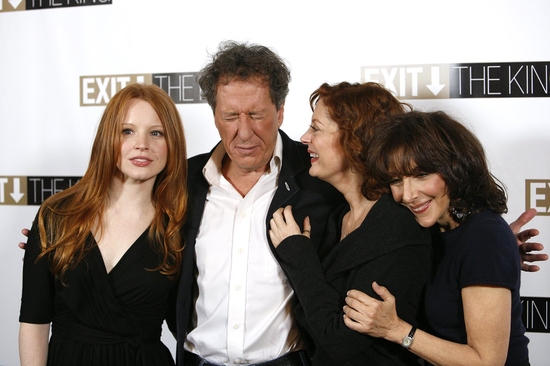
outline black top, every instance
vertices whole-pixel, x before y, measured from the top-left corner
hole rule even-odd
[[[515,238],[509,226],[501,216],[487,210],[474,216],[456,228],[440,234],[435,249],[443,255],[436,269],[434,278],[428,282],[426,290],[426,316],[432,333],[444,339],[458,343],[467,344],[467,338],[461,292],[464,287],[479,285],[509,288],[511,292],[511,332],[506,365],[523,365],[528,359],[528,339],[525,335],[525,328],[521,320],[522,310],[520,295],[520,259]]]
[[[419,226],[410,211],[398,204],[389,195],[383,195],[370,211],[360,227],[339,242],[343,217],[350,209],[346,203],[329,218],[324,245],[332,248],[321,262],[310,240],[302,235],[291,236],[283,241],[276,250],[282,266],[286,272],[299,300],[296,310],[296,318],[306,329],[315,343],[308,348],[313,355],[313,365],[418,365],[417,357],[399,345],[380,339],[361,334],[350,329],[343,322],[343,308],[347,291],[357,289],[379,299],[372,289],[372,281],[388,288],[397,300],[397,311],[400,317],[411,324],[416,324],[415,320],[422,296],[422,290],[430,270],[431,258],[431,241],[429,232]]]
[[[152,250],[145,231],[127,251],[113,269],[107,273],[101,254],[91,234],[87,243],[88,250],[84,258],[75,269],[68,271],[64,285],[50,273],[47,257],[43,257],[35,263],[40,251],[38,228],[33,226],[26,246],[23,276],[23,289],[20,322],[40,324],[53,323],[48,355],[48,365],[86,366],[109,365],[153,365],[165,366],[174,364],[170,351],[160,340],[162,324],[175,300],[176,283],[157,271],[149,271],[160,263],[157,253]]]

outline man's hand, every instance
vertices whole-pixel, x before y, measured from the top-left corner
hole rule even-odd
[[[512,222],[510,226],[516,237],[521,259],[521,270],[528,272],[536,272],[541,268],[537,265],[531,265],[524,262],[546,261],[548,259],[548,255],[543,253],[533,254],[531,252],[536,251],[540,251],[544,249],[544,246],[540,243],[528,243],[527,241],[539,234],[538,229],[528,229],[520,232],[521,228],[529,222],[537,213],[536,209],[531,208],[520,215],[516,221]]]
[[[21,233],[26,237],[28,237],[29,233],[29,229],[25,228],[21,230]],[[18,245],[20,249],[25,249],[26,245],[26,242],[21,242]]]

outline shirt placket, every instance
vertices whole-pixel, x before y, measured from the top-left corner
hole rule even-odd
[[[249,246],[251,232],[252,208],[252,204],[255,200],[253,191],[249,193],[241,202],[238,206],[235,216],[235,222],[232,241],[230,281],[227,330],[228,328],[227,343],[228,355],[231,362],[237,364],[246,362],[244,358],[244,349],[245,335],[247,278]]]

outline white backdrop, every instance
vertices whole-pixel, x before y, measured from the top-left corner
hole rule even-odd
[[[122,75],[182,74],[197,72],[221,41],[228,39],[258,43],[271,47],[287,60],[292,70],[292,81],[285,109],[284,131],[298,139],[308,126],[311,115],[308,104],[308,95],[323,82],[364,81],[365,69],[387,65],[447,65],[461,63],[543,63],[541,86],[548,82],[548,73],[544,74],[544,64],[550,64],[550,49],[548,45],[550,4],[547,0],[501,1],[466,0],[456,1],[294,1],[282,0],[268,3],[259,1],[103,0],[0,0],[0,365],[18,365],[17,339],[23,253],[16,244],[24,239],[19,230],[30,225],[39,206],[15,203],[18,191],[25,195],[24,177],[58,177],[81,176],[86,169],[92,140],[103,109],[101,105],[90,106],[83,103],[82,77],[101,76],[99,83],[105,83],[105,76]],[[539,213],[529,226],[541,230],[538,241],[545,243],[550,251],[549,209],[550,203],[550,155],[549,100],[547,90],[545,97],[529,98],[488,97],[463,99],[451,98],[408,100],[416,107],[422,109],[443,109],[458,117],[474,130],[486,147],[493,172],[509,189],[509,214],[505,217],[510,222],[528,207],[536,207]],[[550,263],[543,263],[541,273],[523,273],[522,296],[539,298],[530,312],[543,331],[529,332],[532,365],[549,365],[549,335]],[[190,156],[209,150],[219,140],[209,107],[203,103],[182,103],[177,105],[184,121]],[[167,333],[164,338],[173,350],[174,342]]]

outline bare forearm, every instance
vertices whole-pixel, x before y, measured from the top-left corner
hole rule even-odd
[[[414,339],[409,349],[411,352],[435,365],[474,365],[483,364],[479,358],[475,354],[470,354],[473,350],[469,346],[446,341],[419,329],[417,329],[414,335]],[[395,328],[384,337],[387,340],[401,345],[403,339],[408,335],[412,328],[412,325],[400,319]]]
[[[510,333],[510,290],[502,288],[492,288],[477,286],[472,286],[462,290],[465,324],[467,336],[467,344],[455,343],[434,336],[421,330],[417,331],[410,350],[424,359],[435,365],[502,365],[506,362]],[[398,331],[390,334],[392,342],[399,342],[411,328],[409,324],[402,325],[403,321],[399,321]],[[484,305],[479,308],[480,304]]]
[[[497,287],[479,286],[471,286],[463,289],[462,292],[465,326],[467,337],[467,344],[455,343],[433,336],[421,330],[417,330],[409,350],[419,356],[435,365],[503,365],[507,358],[511,329],[511,294],[509,289]],[[404,321],[397,316],[395,306],[396,298],[384,287],[373,282],[373,289],[384,301],[377,300],[360,291],[354,290],[349,291],[344,310],[345,314],[344,320],[347,326],[355,331],[375,337],[379,337],[398,344],[411,332],[412,325]]]
[[[485,365],[502,365],[505,360],[484,358],[480,352],[469,345],[456,343],[441,339],[421,330],[417,330],[415,334],[414,340],[409,350],[434,365],[442,365],[455,366],[462,365],[466,366]],[[406,333],[403,338],[407,335]]]
[[[20,362],[21,366],[45,366],[47,362],[48,344],[50,324],[38,324],[20,323],[19,340],[19,346]]]

